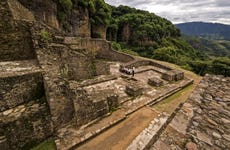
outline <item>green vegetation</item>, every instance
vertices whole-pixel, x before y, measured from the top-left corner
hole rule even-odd
[[[220,41],[210,42],[210,40],[198,39],[200,40],[195,39],[180,37],[180,32],[171,22],[152,13],[145,11],[139,10],[126,6],[112,7],[112,17],[109,25],[107,31],[107,39],[113,41],[112,45],[114,49],[127,53],[160,60],[170,62],[181,66],[185,69],[190,70],[200,75],[205,75],[206,73],[215,74],[221,74],[229,77],[229,58],[216,58],[216,56],[228,56],[230,53],[229,49],[230,45],[229,41]]]
[[[206,39],[217,40],[230,40],[230,25],[222,24],[218,23],[214,23],[196,22],[190,22],[186,23],[183,23],[175,25],[180,29],[182,33],[191,36],[198,36]]]
[[[112,5],[112,16],[111,23],[108,29],[107,36],[109,40],[117,41],[120,42],[124,42],[124,41],[128,44],[134,46],[138,46],[153,45],[154,41],[156,44],[161,41],[161,39],[168,37],[178,37],[180,34],[179,30],[176,28],[174,26],[171,22],[152,13],[150,13],[146,11],[139,10],[125,6],[113,7]]]
[[[198,37],[192,36],[185,36],[185,34],[182,38],[187,42],[191,44],[192,45],[194,49],[196,49],[206,54],[210,57],[221,57],[225,56],[230,58],[230,41],[224,40],[211,40]]]
[[[103,1],[105,0],[59,0],[57,4],[58,8],[58,20],[60,21],[61,25],[66,32],[70,31],[71,25],[72,24],[71,17],[74,13],[76,16],[76,11],[78,11],[83,14],[85,14],[85,11],[83,10],[87,9],[89,13],[90,21],[93,29],[96,26],[102,26],[100,25],[107,26],[108,26],[110,22],[111,12],[110,6]]]
[[[31,149],[33,150],[56,150],[56,146],[54,141],[52,140],[48,140],[50,141],[46,141],[40,144],[34,148]]]
[[[121,52],[136,56],[139,56],[139,54],[129,49],[122,49],[120,44],[115,42],[112,42],[112,47],[113,49],[118,51]]]
[[[40,33],[42,42],[46,42],[45,43],[50,41],[52,39],[50,33],[47,31],[43,29],[40,31]]]
[[[195,85],[190,85],[186,87],[178,92],[177,92],[174,94],[168,97],[162,101],[153,106],[153,108],[154,108],[159,111],[165,111],[169,113],[172,113],[180,103],[182,103],[187,99],[182,97],[186,95],[184,94],[187,93],[193,90],[193,86]]]
[[[107,29],[106,36],[107,40],[114,41],[112,44],[113,48],[118,51],[134,55],[139,55],[145,57],[161,60],[177,64],[200,75],[207,73],[221,74],[229,77],[229,58],[216,58],[216,56],[221,57],[225,56],[229,57],[230,55],[229,49],[230,45],[229,41],[213,41],[201,39],[196,39],[180,37],[181,36],[180,32],[171,22],[152,13],[146,11],[140,10],[126,6],[120,6],[118,7],[110,6],[103,1],[105,0],[58,0],[58,18],[63,28],[67,31],[71,31],[71,16],[78,13],[82,14],[86,14],[86,9],[89,13],[91,28],[91,36],[94,38],[101,38],[103,30]],[[41,34],[44,41],[49,39],[47,33],[44,32]]]

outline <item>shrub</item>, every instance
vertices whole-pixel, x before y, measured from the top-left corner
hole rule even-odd
[[[52,39],[50,33],[44,29],[42,29],[40,33],[41,37],[41,41],[44,42],[48,42]]]

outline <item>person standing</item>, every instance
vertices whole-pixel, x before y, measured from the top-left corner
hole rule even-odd
[[[135,71],[135,67],[133,65],[132,70],[132,77],[134,77]]]

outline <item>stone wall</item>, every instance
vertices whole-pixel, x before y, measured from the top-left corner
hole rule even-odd
[[[57,19],[57,7],[56,3],[51,0],[19,0],[20,3],[29,10],[33,13],[36,19],[44,22],[48,25],[54,28],[59,29],[59,23]]]
[[[13,20],[13,17],[8,4],[6,0],[2,0],[0,3],[0,29],[1,27],[0,34],[0,48],[1,46],[0,53],[0,60],[4,61],[13,60],[32,59],[36,58],[35,53],[32,46],[31,35],[29,30],[30,26],[28,23],[21,21],[17,21]]]
[[[13,108],[21,104],[23,104],[33,100],[39,99],[44,96],[44,90],[42,78],[41,74],[36,74],[30,74],[21,76],[2,78],[0,78],[0,111],[5,111],[5,110]]]
[[[73,101],[70,97],[71,93],[68,89],[68,71],[66,75],[66,73],[62,71],[63,65],[68,66],[63,64],[63,61],[61,56],[65,54],[62,53],[68,52],[69,49],[63,45],[59,45],[51,44],[53,45],[48,45],[45,47],[40,47],[39,44],[38,45],[35,43],[40,43],[36,40],[36,37],[34,37],[34,41],[37,55],[39,63],[44,71],[43,73],[45,89],[48,103],[50,108],[54,130],[58,130],[57,129],[62,127],[72,120],[74,118],[74,114]],[[35,30],[38,31],[40,30]]]
[[[64,43],[70,45],[70,46],[72,49],[80,51],[85,50],[94,52],[96,54],[96,58],[101,59],[112,61],[127,62],[133,61],[135,59],[131,56],[123,53],[118,52],[113,50],[111,46],[111,43],[105,40],[101,39],[82,38],[72,37],[65,37],[64,39]]]
[[[153,66],[166,70],[173,70],[171,68],[160,64],[152,60],[141,60],[137,59],[137,60],[129,62],[126,64],[125,63],[125,67],[129,68],[133,68],[131,67],[133,66],[137,68],[141,66],[149,66],[147,65]]]
[[[71,51],[70,49],[67,55],[62,55],[62,69],[65,73],[66,70],[66,77],[70,80],[75,80],[79,81],[81,80],[93,78],[93,77],[101,75],[107,75],[110,73],[109,70],[109,65],[107,62],[99,60],[96,60],[94,55],[92,54],[86,54],[86,55],[79,53],[73,53],[72,49]]]
[[[14,20],[22,20],[26,21],[31,22],[35,21],[35,18],[31,11],[30,11],[26,8],[19,2],[16,0],[8,0],[8,4]]]
[[[75,36],[84,37],[90,37],[91,35],[91,27],[89,18],[89,14],[88,9],[80,8],[80,7],[76,9],[78,10],[72,10],[72,12],[69,18],[69,20],[71,23],[70,33]]]
[[[198,149],[204,148],[205,149],[230,149],[230,91],[230,78],[225,78],[221,76],[212,76],[206,75],[190,98],[189,103],[193,105],[194,115],[191,120],[187,130],[189,135],[197,145]]]
[[[106,35],[107,27],[103,25],[97,26],[93,25],[92,28],[92,38],[99,38],[106,39]]]
[[[44,90],[43,81],[41,73],[34,73],[20,76],[6,77],[0,78],[0,135],[1,139],[0,142],[0,146],[2,150],[28,148],[37,144],[52,135],[52,127],[51,118],[48,105],[47,106]]]
[[[74,102],[75,114],[75,120],[77,125],[80,126],[88,123],[95,120],[95,119],[99,119],[101,118],[117,107],[118,107],[118,97],[115,93],[114,95],[114,91],[110,91],[102,90],[104,91],[99,91],[96,93],[88,93],[83,89],[85,88],[79,88],[77,89],[71,89],[75,94]]]

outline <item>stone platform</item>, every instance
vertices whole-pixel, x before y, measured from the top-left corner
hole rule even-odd
[[[56,140],[57,148],[63,150],[71,148],[76,148],[83,143],[88,140],[101,133],[106,129],[125,119],[126,117],[147,105],[158,103],[158,102],[180,90],[189,85],[194,81],[186,78],[180,81],[173,83],[163,80],[163,84],[161,88],[154,87],[147,84],[148,82],[148,78],[153,75],[159,78],[161,77],[161,74],[152,70],[147,70],[146,72],[142,71],[134,75],[134,79],[128,76],[127,78],[119,77],[115,78],[111,78],[112,80],[107,81],[103,79],[101,83],[95,82],[95,84],[87,84],[81,87],[90,95],[90,93],[96,93],[100,91],[104,91],[111,90],[118,96],[118,101],[119,105],[117,110],[112,113],[107,114],[108,116],[100,118],[94,120],[88,124],[79,128],[73,123],[67,127],[59,130],[58,133],[59,133]],[[127,94],[126,91],[127,85],[136,85],[142,89],[142,94],[133,95],[131,94]],[[73,87],[76,85],[72,81],[71,86]],[[85,83],[89,83],[86,80]],[[142,69],[146,67],[142,67]]]
[[[230,86],[230,78],[225,78],[221,76],[214,76],[206,75],[193,93],[188,100],[183,106],[172,121],[167,127],[159,139],[156,140],[155,144],[151,145],[151,149],[158,150],[163,149],[176,149],[180,150],[185,149],[193,150],[204,149],[216,149],[214,150],[230,149],[230,98],[229,88]]]

